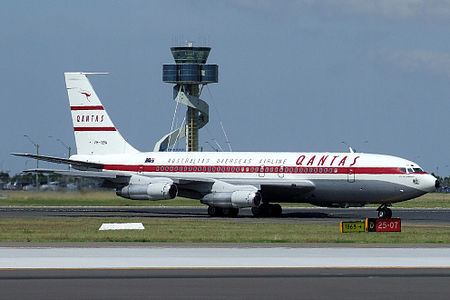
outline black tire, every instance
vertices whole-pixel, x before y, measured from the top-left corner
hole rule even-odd
[[[386,219],[388,219],[392,218],[392,210],[388,208],[386,208]]]
[[[209,206],[208,209],[208,215],[212,217],[216,217],[222,215],[222,209],[218,207],[213,206]]]
[[[254,217],[258,218],[262,216],[262,211],[260,207],[253,207],[252,206],[251,211]]]
[[[230,217],[237,217],[239,213],[239,208],[232,208],[231,210]]]
[[[273,205],[268,204],[264,204],[260,206],[260,208],[262,212],[262,217],[272,217],[273,211]]]
[[[378,210],[378,218],[381,219],[385,219],[386,217],[386,211],[383,207],[383,209]]]
[[[282,208],[279,204],[276,204],[272,205],[272,214],[271,216],[279,218],[280,216],[281,218],[282,212]]]

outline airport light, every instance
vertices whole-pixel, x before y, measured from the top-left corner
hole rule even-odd
[[[26,137],[36,148],[36,154],[38,157],[39,153],[39,144],[34,142],[29,136],[25,134],[24,137]],[[36,187],[38,191],[39,189],[39,179],[38,174],[36,171],[35,177],[36,183]],[[39,159],[36,159],[36,169],[39,169]]]
[[[68,159],[70,159],[71,153],[72,148],[63,142],[60,138],[56,138],[56,142],[57,141],[64,147],[68,150]],[[47,136],[50,138],[55,138],[52,136]],[[68,165],[68,169],[70,170],[70,165]]]

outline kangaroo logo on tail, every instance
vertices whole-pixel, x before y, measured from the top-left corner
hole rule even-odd
[[[79,92],[83,95],[85,95],[87,100],[88,101],[90,102],[89,96],[90,98],[91,94],[89,94],[89,93],[85,91],[84,91]]]

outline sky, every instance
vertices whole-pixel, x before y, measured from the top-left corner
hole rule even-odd
[[[185,45],[186,41],[193,41],[194,45],[212,47],[208,63],[219,65],[219,83],[208,85],[200,97],[210,104],[210,123],[200,131],[200,144],[206,152],[220,147],[228,149],[221,124],[234,151],[260,151],[305,152],[313,151],[346,152],[350,144],[357,152],[391,154],[415,161],[428,171],[443,176],[450,176],[450,0],[259,0],[240,0],[218,1],[205,0],[103,1],[30,1],[2,1],[0,12],[0,170],[14,174],[24,169],[35,167],[35,161],[11,156],[11,152],[35,152],[35,147],[24,135],[40,145],[40,153],[65,157],[68,151],[62,143],[75,148],[72,125],[63,73],[69,71],[109,72],[109,76],[91,76],[90,80],[115,125],[130,143],[141,151],[152,151],[154,144],[170,130],[176,105],[172,98],[172,85],[162,82],[162,64],[173,63],[170,47]],[[180,124],[185,110],[179,107],[173,123]]]

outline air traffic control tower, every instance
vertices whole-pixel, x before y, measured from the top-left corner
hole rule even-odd
[[[181,127],[169,133],[162,138],[155,144],[154,151],[166,151],[184,137],[186,137],[186,152],[199,151],[199,129],[206,125],[209,120],[209,107],[207,103],[199,98],[204,85],[218,82],[218,65],[214,64],[206,64],[211,48],[209,47],[195,47],[189,42],[187,46],[175,47],[171,47],[171,51],[175,60],[175,64],[164,64],[162,77],[164,82],[175,84],[173,91],[173,99],[177,102],[187,106],[185,122]]]

